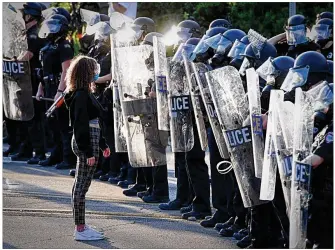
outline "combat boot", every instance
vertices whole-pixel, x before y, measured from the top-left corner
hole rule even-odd
[[[236,218],[233,217],[229,218],[226,222],[222,223],[217,223],[214,228],[216,230],[217,230],[219,233],[222,229],[227,228],[234,224],[235,219]]]
[[[228,220],[228,215],[221,212],[217,210],[214,214],[213,216],[212,216],[208,219],[204,220],[200,222],[200,225],[204,227],[212,228],[218,223],[222,223]]]

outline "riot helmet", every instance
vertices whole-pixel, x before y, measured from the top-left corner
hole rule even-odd
[[[333,13],[331,12],[324,12],[317,14],[317,16],[316,23],[321,19],[327,18],[333,20]]]
[[[158,37],[162,37],[164,36],[160,33],[156,32],[151,32],[147,34],[143,40],[141,44],[144,45],[149,45],[153,46],[153,38],[154,36]]]
[[[192,54],[192,58],[194,59],[198,56],[200,61],[206,60],[208,59],[214,55],[214,49],[209,46],[206,41],[211,38],[216,36],[222,34],[227,31],[227,29],[223,27],[214,27],[216,28],[212,28],[206,31],[206,33],[199,42],[195,48]],[[203,59],[206,58],[208,58],[207,59]],[[200,58],[201,56],[201,60]]]
[[[185,42],[190,38],[199,38],[201,34],[200,26],[196,21],[190,20],[184,20],[177,25],[177,34],[182,41]]]
[[[225,19],[216,19],[210,23],[209,28],[210,29],[216,27],[223,27],[228,29],[232,28],[232,26],[230,22]]]
[[[297,87],[304,87],[304,89],[308,89],[317,83],[326,79],[329,70],[327,61],[325,57],[320,53],[313,51],[308,51],[299,55],[295,60],[294,67],[290,69],[281,87],[284,91],[288,92],[295,89]]]
[[[136,39],[138,40],[142,40],[147,34],[151,32],[155,32],[156,28],[155,27],[155,23],[151,18],[145,17],[139,17],[135,19],[132,25],[132,29],[136,32]]]
[[[69,23],[67,19],[63,16],[59,14],[54,14],[47,19],[42,22],[39,32],[38,36],[41,38],[46,38],[53,41],[58,38],[66,36],[69,28]]]
[[[44,3],[39,3],[41,7],[41,9],[42,11],[47,9],[46,5],[42,4]]]
[[[324,18],[325,19],[320,19],[313,27],[311,33],[312,38],[315,42],[319,44],[323,47],[331,38],[332,40],[333,28],[333,21],[332,19]]]
[[[26,2],[28,3],[23,4],[23,9],[21,9],[23,16],[23,18],[26,24],[34,20],[40,21],[39,20],[41,19],[42,15],[42,7],[39,3],[33,2]],[[27,20],[26,21],[26,16],[30,15],[29,16],[31,17]]]
[[[251,42],[246,48],[245,51],[240,55],[244,56],[244,58],[241,66],[239,72],[242,76],[244,76],[247,69],[253,67],[256,69],[262,65],[269,57],[276,57],[277,55],[277,51],[274,45],[273,45],[266,41],[260,48],[256,48]]]
[[[65,9],[61,7],[56,7],[58,8],[53,7],[42,11],[42,15],[44,19],[48,19],[51,16],[57,14],[64,16],[68,21],[70,24],[71,20],[71,16],[69,12]]]
[[[285,29],[286,33],[286,37],[288,45],[297,45],[302,44],[308,42],[308,40],[306,36],[306,20],[304,16],[302,15],[293,15],[288,19],[287,24],[284,29]]]
[[[200,41],[200,38],[191,38],[186,41],[186,42],[181,44],[173,57],[172,61],[177,61],[179,62],[183,60],[182,54],[184,53],[185,54],[187,59],[191,61],[193,59],[192,57],[193,53],[192,55],[194,49]]]

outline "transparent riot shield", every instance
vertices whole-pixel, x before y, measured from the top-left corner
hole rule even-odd
[[[191,63],[183,53],[183,59],[187,78],[189,85],[191,101],[197,127],[197,129],[202,150],[204,151],[206,150],[208,146],[207,131],[205,124],[205,119],[204,106],[200,95],[200,91],[198,85]]]
[[[278,122],[278,117],[276,113],[276,106],[279,102],[279,101],[283,94],[281,90],[272,90],[270,96],[270,100],[268,116],[265,146],[263,165],[261,186],[260,199],[265,200],[273,200],[275,193],[276,176],[277,170],[277,162],[274,144],[275,128]]]
[[[4,3],[3,14],[2,21],[3,19],[3,89],[2,93],[3,99],[3,108],[5,116],[10,120],[27,121],[32,119],[34,115],[34,109],[32,95],[31,73],[29,61],[18,61],[17,59],[20,55],[22,53],[28,50],[27,38],[23,32],[25,29],[25,24],[21,12],[16,13],[8,7],[12,7],[8,3]]]
[[[146,61],[153,52],[153,47],[145,44],[140,46],[133,46],[114,49],[116,60],[115,59],[116,78],[118,83],[122,112],[125,124],[127,145],[129,160],[133,167],[148,167],[166,165],[166,160],[165,149],[166,145],[164,140],[158,130],[157,117],[157,107],[156,98],[151,98],[146,95],[147,91],[148,82],[154,80],[154,72],[147,68]]]
[[[255,172],[253,156],[252,137],[251,125],[244,125],[250,114],[248,102],[246,94],[243,88],[242,81],[237,70],[233,67],[228,66],[205,73],[214,105],[220,122],[231,159],[233,167],[243,202],[245,207],[250,207],[265,203],[267,202],[259,199],[261,180],[255,176]]]
[[[168,96],[169,111],[170,121],[171,144],[172,152],[188,152],[193,148],[194,144],[194,139],[192,117],[192,110],[190,96],[190,91],[187,79],[184,65],[183,61],[174,61],[172,59],[168,65],[168,76],[167,80]]]
[[[125,131],[125,124],[123,118],[120,99],[119,94],[118,83],[115,76],[116,76],[116,65],[115,61],[116,61],[115,53],[114,51],[118,43],[115,41],[115,37],[112,33],[110,37],[111,39],[111,52],[112,50],[111,57],[111,68],[113,92],[113,107],[114,127],[115,152],[127,152],[127,145]]]
[[[308,205],[310,198],[310,185],[312,168],[311,167],[311,159],[307,157],[312,154],[313,132],[314,124],[313,113],[314,115],[313,104],[314,99],[310,97],[307,93],[302,91],[301,88],[297,88],[295,92],[294,128],[293,149],[292,183],[291,188],[291,200],[290,223],[290,227],[289,248],[305,248],[306,246],[307,227],[308,217]]]
[[[158,126],[159,130],[169,131],[169,110],[168,103],[167,84],[168,62],[167,62],[165,45],[162,38],[157,37],[153,37],[154,55],[155,79],[156,90],[157,106]]]
[[[206,65],[202,63],[192,63],[192,67],[200,92],[205,108],[207,114],[207,118],[211,126],[213,133],[215,139],[220,153],[220,156],[224,159],[229,159],[228,150],[226,144],[220,125],[217,115],[210,92],[206,77],[205,78],[205,73],[209,71]]]
[[[264,143],[262,123],[261,108],[260,98],[259,77],[254,68],[251,68],[246,71],[247,84],[250,114],[251,124],[253,149],[254,159],[255,173],[256,177],[261,178],[262,176],[262,171],[264,152]]]

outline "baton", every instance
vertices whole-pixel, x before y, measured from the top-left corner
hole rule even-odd
[[[48,119],[56,109],[62,106],[64,102],[64,98],[66,94],[64,91],[61,96],[58,97],[58,98],[51,106],[46,112],[45,114]]]
[[[53,102],[54,100],[55,99],[49,98],[40,97],[40,100]],[[36,96],[32,96],[32,98],[36,99]]]

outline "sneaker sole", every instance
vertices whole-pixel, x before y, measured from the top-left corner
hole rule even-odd
[[[76,241],[94,241],[103,240],[106,238],[104,237],[99,238],[95,238],[91,237],[93,238],[78,239],[75,238]]]

